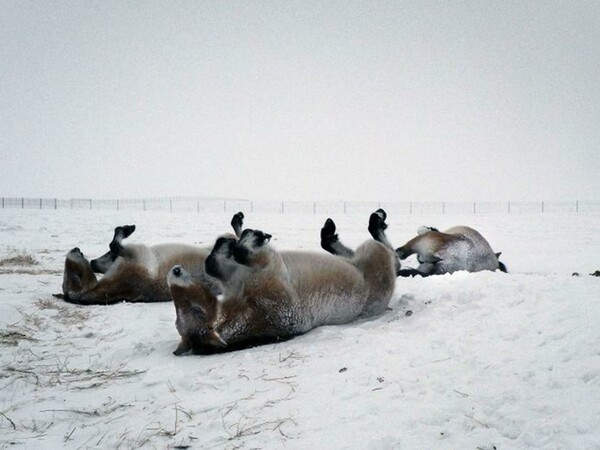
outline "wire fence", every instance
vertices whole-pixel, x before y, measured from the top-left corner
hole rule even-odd
[[[70,199],[48,198],[19,198],[1,197],[1,209],[34,209],[129,210],[206,213],[211,212],[230,212],[243,211],[251,213],[335,214],[367,214],[380,207],[393,214],[421,215],[426,214],[508,214],[552,213],[600,213],[600,201],[575,201],[552,202],[543,201],[535,202],[512,201],[502,202],[362,202],[340,201],[260,201],[237,199],[182,197],[135,199]]]

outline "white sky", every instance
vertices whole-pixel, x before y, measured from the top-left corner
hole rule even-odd
[[[170,1],[0,1],[0,8],[0,196],[113,198],[182,195],[200,195],[258,199],[312,200],[325,199],[393,201],[419,201],[600,199],[600,1],[424,1],[404,2],[304,1]]]

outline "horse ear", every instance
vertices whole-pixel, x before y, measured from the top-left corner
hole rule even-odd
[[[498,259],[499,259],[502,253],[503,252],[499,252],[495,253],[495,254],[497,258]]]

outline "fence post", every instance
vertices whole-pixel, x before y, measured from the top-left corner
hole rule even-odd
[[[142,200],[143,204],[143,210],[146,211],[146,200],[144,199]]]
[[[73,209],[73,198],[71,198],[70,201],[70,208]]]
[[[197,203],[196,207],[197,205],[197,212],[199,215],[199,200],[198,198],[196,203]]]
[[[22,209],[24,209],[24,199],[22,196],[22,202],[21,200],[22,205]]]
[[[116,202],[116,208],[118,212],[120,208],[119,202],[119,199],[117,199]]]
[[[344,201],[343,206],[343,211],[345,215],[347,211],[347,205],[346,201]]]
[[[544,201],[542,201],[541,204],[541,212],[544,213]]]
[[[227,204],[226,206],[227,201],[225,199],[223,203],[224,209],[225,214],[227,211]]]
[[[473,214],[476,214],[476,202],[473,202]]]
[[[174,211],[173,210],[172,204],[172,200],[173,199],[169,198],[170,212]]]
[[[90,209],[91,211],[92,207],[92,199],[89,199]]]
[[[42,207],[42,200],[40,197],[39,202],[39,208],[41,211]]]
[[[577,199],[576,204],[576,213],[580,212],[579,211],[579,202]]]
[[[5,199],[6,198],[2,197],[2,206],[3,210],[5,206]]]

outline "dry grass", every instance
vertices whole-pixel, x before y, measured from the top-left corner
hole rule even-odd
[[[289,423],[296,425],[296,423],[292,418],[288,417],[289,418],[282,418],[270,421],[255,423],[249,420],[241,420],[236,424],[232,425],[230,428],[228,441],[230,441],[241,438],[251,436],[270,431],[277,431],[284,437],[289,438],[289,436],[285,435],[281,429],[282,425]]]
[[[75,325],[79,325],[89,319],[90,314],[90,310],[82,308],[75,307],[62,301],[58,301],[53,298],[39,298],[35,304],[40,310],[56,310],[57,314],[53,317],[57,319],[66,326]]]
[[[32,383],[40,387],[50,387],[58,385],[66,385],[75,389],[89,389],[94,388],[120,380],[134,377],[147,372],[144,370],[126,370],[122,368],[111,369],[111,368],[102,369],[88,368],[84,369],[67,367],[65,363],[56,363],[52,365],[38,364],[34,366],[25,364],[21,365],[17,364],[8,366],[2,369],[3,374],[0,371],[0,378],[7,377],[18,378]]]
[[[55,275],[62,274],[64,271],[53,269],[36,269],[21,267],[0,267],[0,275],[9,274],[32,275]]]
[[[19,251],[11,254],[5,257],[0,259],[0,267],[11,266],[34,266],[40,263],[31,255],[23,251]]]
[[[0,275],[7,274],[43,275],[47,274],[50,275],[61,274],[62,270],[40,268],[40,263],[34,256],[24,251],[14,250],[7,255],[1,258],[0,259]]]
[[[10,330],[0,331],[0,345],[9,346],[17,346],[20,341],[38,341],[36,339],[23,332],[24,330]]]

